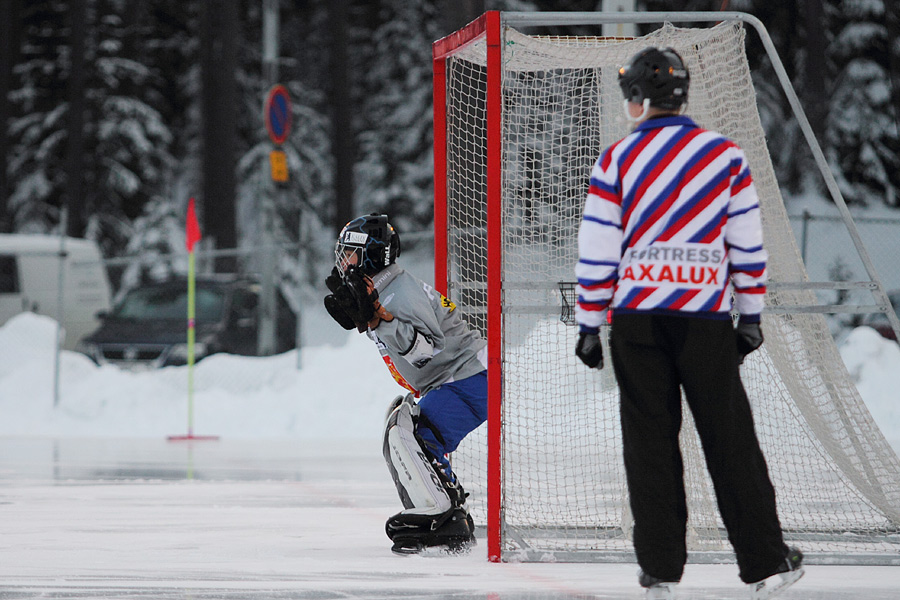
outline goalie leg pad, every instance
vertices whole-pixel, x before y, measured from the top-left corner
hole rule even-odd
[[[405,395],[398,395],[392,400],[385,414],[385,430],[387,430],[387,422],[393,413],[401,404],[405,402],[409,404],[413,407],[415,406],[415,400],[412,394],[407,394]]]
[[[444,479],[434,467],[428,452],[423,448],[415,431],[415,422],[419,407],[404,399],[393,410],[386,420],[383,447],[383,454],[405,509],[410,510],[420,515],[428,515],[433,516],[445,514],[454,506],[445,487]]]
[[[427,457],[431,459],[431,464],[437,473],[443,484],[444,488],[451,500],[453,506],[463,506],[466,502],[467,495],[453,471],[448,455],[440,453],[445,444],[443,438],[439,431],[424,414],[420,413],[416,422],[416,437],[420,444],[425,449]]]

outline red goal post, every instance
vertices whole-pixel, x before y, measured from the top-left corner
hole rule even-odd
[[[447,248],[447,185],[446,134],[447,130],[446,99],[446,74],[445,63],[447,56],[482,36],[486,36],[488,82],[486,103],[487,121],[486,141],[487,179],[486,185],[487,203],[487,298],[497,298],[500,293],[501,248],[500,243],[500,203],[489,200],[500,196],[500,135],[501,96],[500,91],[500,12],[491,10],[457,32],[438,41],[433,45],[434,77],[435,227],[435,286],[443,293],[448,293]],[[502,395],[500,369],[491,367],[500,363],[501,327],[501,310],[499,302],[488,302],[487,321],[489,398],[487,432],[488,439],[487,472],[499,473],[500,468],[500,404]],[[500,561],[500,478],[495,477],[488,480],[487,499],[488,525],[488,556],[491,561]]]

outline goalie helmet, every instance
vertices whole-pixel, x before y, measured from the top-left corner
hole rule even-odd
[[[648,99],[650,106],[663,109],[674,110],[680,108],[687,99],[689,83],[689,73],[681,57],[674,49],[650,47],[639,52],[624,66],[619,69],[618,76],[619,83],[626,100],[641,105]]]
[[[340,233],[335,248],[335,265],[342,275],[350,265],[358,265],[366,275],[372,276],[395,262],[400,253],[399,235],[389,223],[387,215],[375,213],[359,217],[347,223]]]

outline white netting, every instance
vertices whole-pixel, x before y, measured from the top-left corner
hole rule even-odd
[[[727,23],[706,29],[684,29],[668,26],[637,40],[529,37],[509,28],[504,31],[502,192],[503,280],[503,386],[502,505],[504,557],[526,559],[626,559],[631,556],[630,521],[621,455],[617,388],[610,368],[589,372],[573,355],[576,331],[559,320],[570,289],[577,254],[576,237],[592,164],[605,147],[629,132],[615,71],[634,53],[646,45],[672,46],[684,57],[692,74],[688,112],[701,126],[721,132],[745,148],[760,195],[772,282],[802,282],[807,277],[789,224],[764,139],[744,50],[744,30],[739,24]],[[744,382],[752,402],[757,430],[776,490],[780,517],[789,542],[799,545],[814,561],[900,561],[900,462],[875,425],[847,374],[821,314],[772,312],[764,315],[765,344],[743,367]],[[482,38],[447,59],[449,273],[448,292],[473,325],[486,330],[486,47]],[[716,560],[730,553],[688,409],[682,439],[688,490],[691,560]],[[477,522],[485,520],[485,433],[483,428],[468,438],[454,457],[454,465],[472,496],[470,502]],[[769,307],[816,304],[812,293],[773,287],[766,300]]]

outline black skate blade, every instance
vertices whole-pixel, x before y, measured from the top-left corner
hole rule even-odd
[[[400,546],[395,544],[391,549],[394,554],[400,556],[407,556],[418,555],[425,550],[425,546]]]
[[[420,556],[428,558],[433,558],[455,556],[461,556],[469,554],[475,545],[475,540],[463,542],[428,546],[420,545],[413,545],[405,546],[396,544],[390,549],[394,554],[400,556]]]

